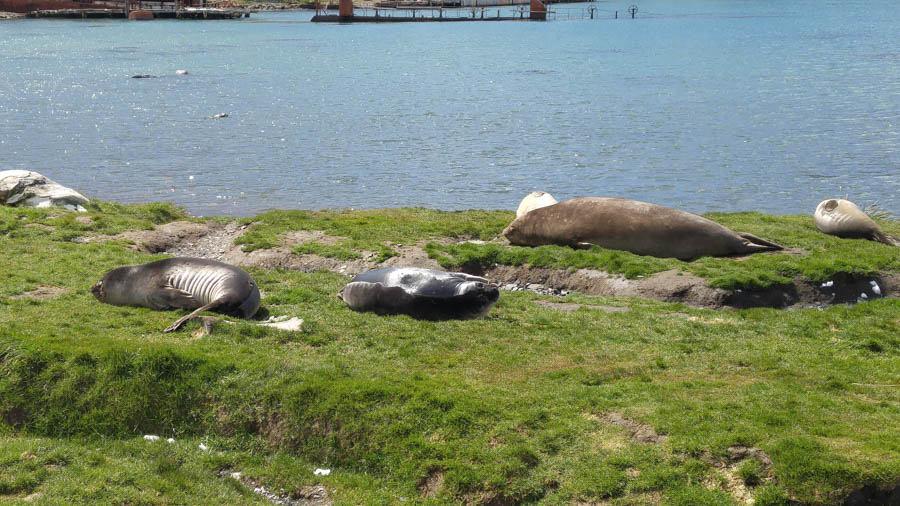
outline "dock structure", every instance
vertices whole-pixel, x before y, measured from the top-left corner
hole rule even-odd
[[[249,16],[252,11],[234,4],[229,0],[57,0],[0,0],[0,4],[5,2],[27,16],[37,18],[125,18],[135,20],[145,20],[158,18],[195,19],[235,19]]]
[[[352,0],[339,0],[338,14],[329,14],[317,4],[316,13],[312,18],[311,22],[340,23],[442,22],[469,21],[507,21],[546,20],[548,10],[543,0],[523,0],[530,1],[528,10],[521,6],[515,11],[517,15],[502,15],[498,8],[495,15],[492,6],[471,7],[463,9],[457,8],[446,8],[442,5],[434,6],[386,7],[367,8],[366,11],[372,10],[374,14],[356,14]]]
[[[85,18],[108,18],[149,19],[236,19],[250,16],[251,10],[236,8],[186,8],[171,10],[158,10],[136,9],[126,13],[123,9],[102,9],[81,8],[77,9],[63,9],[37,10],[27,13],[27,17],[38,18],[68,18],[72,19]]]

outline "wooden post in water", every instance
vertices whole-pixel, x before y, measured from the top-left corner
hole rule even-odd
[[[540,0],[530,0],[530,20],[546,20],[547,13],[547,9],[544,3]]]
[[[339,0],[339,16],[342,18],[352,18],[354,9],[353,0]]]

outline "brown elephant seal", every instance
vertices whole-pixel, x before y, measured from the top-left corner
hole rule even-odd
[[[361,312],[370,311],[380,314],[406,314],[414,318],[427,320],[470,319],[486,315],[499,297],[499,288],[486,279],[462,273],[411,267],[394,267],[372,270],[357,276],[341,290],[338,296],[347,303],[352,310]]]
[[[92,292],[98,300],[109,304],[147,307],[158,310],[178,308],[195,311],[177,320],[163,331],[168,332],[176,330],[187,321],[197,317],[200,311],[212,311],[243,318],[251,318],[259,308],[261,296],[257,285],[248,273],[231,265],[207,259],[181,257],[161,260],[142,265],[116,268],[108,272],[92,288]]]
[[[628,251],[636,254],[684,259],[692,259],[704,256],[726,256],[784,249],[780,246],[746,233],[737,233],[717,223],[694,214],[649,203],[618,198],[580,197],[534,210],[514,220],[503,232],[511,244],[529,246],[553,244],[576,247],[597,245],[605,248]]]
[[[824,233],[844,238],[860,238],[875,241],[894,246],[900,246],[900,240],[885,233],[879,227],[868,215],[852,202],[844,199],[828,199],[820,203],[817,207],[814,214],[814,221],[817,228]]]
[[[557,203],[557,200],[548,193],[541,191],[534,191],[525,197],[520,203],[515,214],[517,218],[535,209],[552,205]]]

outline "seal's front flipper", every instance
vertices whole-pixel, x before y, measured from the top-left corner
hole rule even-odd
[[[199,302],[195,299],[191,293],[171,286],[167,286],[153,293],[147,300],[148,306],[154,309],[161,310],[169,309],[173,308],[190,309],[196,308]]]
[[[737,232],[737,235],[749,241],[748,248],[752,251],[759,251],[782,250],[784,249],[784,247],[773,242],[767,241],[752,234],[741,232]]]
[[[198,308],[189,314],[182,317],[162,331],[167,333],[179,329],[185,322],[198,317],[200,312],[212,310],[222,304],[222,299],[218,299],[208,304],[199,308]]]

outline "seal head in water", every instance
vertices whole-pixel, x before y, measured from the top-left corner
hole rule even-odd
[[[259,308],[261,296],[256,283],[248,273],[238,268],[218,261],[196,258],[181,257],[161,260],[142,265],[122,267],[109,271],[92,288],[92,292],[99,301],[111,304],[148,307],[156,310],[175,309],[186,309],[194,311],[179,319],[166,328],[165,333],[176,330],[187,321],[195,317],[202,311],[212,311],[243,318],[251,318]]]
[[[900,246],[900,240],[884,233],[876,223],[864,212],[852,202],[844,199],[828,199],[820,203],[817,207],[814,214],[814,221],[817,228],[824,233],[844,238],[860,238],[875,241],[894,246]]]
[[[372,270],[357,276],[341,290],[338,296],[355,311],[370,311],[379,314],[406,314],[414,318],[427,320],[470,319],[486,315],[499,297],[498,287],[484,278],[461,273],[410,267],[394,267]]]
[[[737,233],[720,224],[691,213],[644,202],[615,198],[580,197],[532,210],[514,220],[502,233],[513,245],[536,246],[552,244],[575,247],[597,245],[604,248],[628,251],[636,254],[687,260],[705,256],[721,256],[746,254],[764,251],[781,250],[781,246],[746,233]]]

